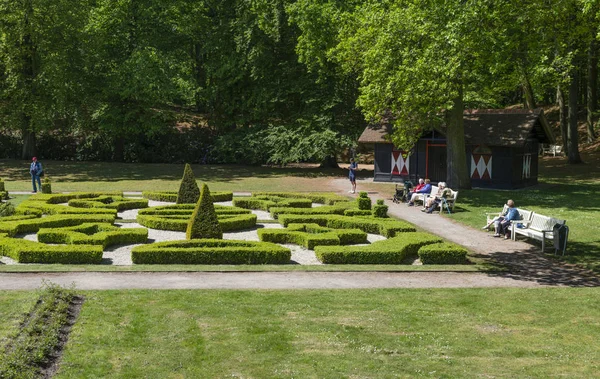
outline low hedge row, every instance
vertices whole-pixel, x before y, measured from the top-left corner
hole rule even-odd
[[[176,202],[178,193],[176,192],[169,192],[165,191],[161,192],[153,191],[142,191],[142,197],[146,199],[158,201],[169,202]],[[231,201],[233,198],[233,192],[220,191],[222,192],[211,192],[211,198],[213,202],[218,202]]]
[[[386,240],[374,242],[373,244],[364,246],[319,246],[315,247],[315,253],[317,257],[321,262],[329,264],[401,264],[407,257],[416,256],[421,247],[430,244],[442,242],[442,239],[427,233],[417,232],[409,232]]]
[[[122,197],[124,193],[117,191],[109,192],[75,192],[64,194],[41,194],[39,193],[31,196],[28,200],[35,201],[40,201],[45,202],[49,204],[55,204],[66,203],[70,200],[74,199],[78,199],[95,198],[101,196],[118,196]]]
[[[0,222],[0,232],[6,233],[12,237],[21,233],[29,233],[36,232],[42,228],[51,228],[73,226],[91,222],[108,223],[113,223],[115,219],[115,215],[98,215],[89,214],[85,215],[52,215],[47,217],[21,220]]]
[[[9,198],[9,196],[7,191],[0,191],[0,200],[8,200]]]
[[[357,209],[346,209],[343,214],[346,216],[371,216],[372,212],[371,210]]]
[[[68,206],[79,208],[99,208],[114,209],[118,212],[133,209],[148,208],[148,199],[133,199],[116,196],[99,196],[99,197],[87,199],[73,199],[68,201]]]
[[[415,232],[416,228],[407,222],[391,219],[359,217],[352,217],[337,215],[301,215],[283,214],[278,217],[278,221],[285,227],[292,223],[315,223],[321,226],[337,229],[359,229],[367,233],[378,234],[382,235],[388,238],[392,237],[399,233],[410,232]]]
[[[286,198],[275,196],[254,196],[252,197],[239,197],[233,198],[233,205],[239,207],[247,209],[257,209],[267,211],[274,207],[312,208],[312,200],[308,199],[294,198]]]
[[[26,240],[6,237],[0,239],[0,254],[11,258],[20,263],[40,263],[49,264],[53,263],[70,264],[99,264],[102,260],[103,250],[102,246],[92,245],[49,245],[37,242]]]
[[[89,208],[81,208],[52,204],[41,201],[25,200],[17,206],[16,210],[20,213],[31,213],[40,212],[44,214],[54,215],[63,214],[101,214],[114,215],[116,218],[117,210],[115,209]]]
[[[214,239],[202,239],[200,240],[170,241],[156,243],[134,247],[131,254],[132,261],[136,264],[282,264],[289,263],[291,256],[291,250],[275,244],[264,242],[237,241]]]
[[[17,214],[10,216],[0,217],[0,222],[12,221],[25,220],[29,219],[38,218],[39,216],[35,214]]]
[[[192,214],[196,204],[174,204],[176,205],[171,205],[152,207],[140,210],[138,214],[147,215],[178,215],[185,216],[189,218]],[[216,204],[214,205],[215,211],[218,215],[233,214],[249,214],[252,212],[250,210],[238,207],[224,206]]]
[[[342,196],[338,195],[334,193],[305,192],[253,192],[251,196],[274,196],[286,198],[301,198],[310,199],[311,202],[329,205],[333,205],[339,202],[347,202],[349,198]]]
[[[418,252],[418,256],[423,264],[464,264],[468,263],[467,255],[468,251],[461,246],[451,243],[438,243],[421,247]]]
[[[270,210],[272,217],[276,219],[283,214],[310,215],[325,215],[334,214],[343,215],[346,210],[351,209],[356,207],[356,204],[353,202],[339,202],[333,205],[328,205],[311,208],[302,208],[280,207],[272,207]]]
[[[148,231],[146,228],[122,228],[106,223],[85,223],[83,224],[71,227],[47,229],[43,228],[38,231],[37,236],[39,242],[57,244],[100,245],[104,248],[113,245],[140,243],[147,243]]]
[[[312,250],[317,246],[326,245],[343,245],[367,243],[367,234],[357,229],[351,229],[347,230],[324,228],[316,224],[290,224],[289,229],[258,229],[258,235],[260,240],[265,242],[282,243],[290,243],[303,246]]]
[[[191,213],[184,215],[156,215],[138,214],[137,219],[138,223],[149,228],[163,230],[181,231],[185,232],[187,229],[188,222],[191,215]],[[217,213],[220,226],[223,232],[226,232],[247,229],[257,226],[256,225],[257,216],[253,214],[221,214]]]

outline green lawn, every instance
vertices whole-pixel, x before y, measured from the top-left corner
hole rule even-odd
[[[35,291],[30,291],[26,292],[20,291],[0,291],[0,349],[7,343],[7,338],[15,334],[18,329],[19,325],[24,319],[24,315],[31,310],[37,299],[39,294]]]
[[[453,378],[462,377],[595,377],[600,369],[600,351],[597,337],[600,333],[600,306],[598,289],[555,288],[551,289],[477,289],[427,290],[423,289],[304,291],[106,291],[88,292],[80,317],[73,329],[57,378],[214,378],[227,377],[250,378],[368,378],[423,377]]]

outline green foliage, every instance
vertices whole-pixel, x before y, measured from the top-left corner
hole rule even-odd
[[[41,189],[43,194],[50,194],[52,193],[51,182],[49,178],[49,177],[46,176],[42,181],[42,187]]]
[[[162,230],[187,231],[188,225],[194,210],[196,206],[192,204],[181,204],[148,208],[140,210],[136,219],[140,224],[150,228]],[[257,216],[253,214],[248,210],[236,207],[228,207],[215,205],[214,208],[218,218],[221,230],[225,232],[246,229],[256,226]]]
[[[359,196],[356,201],[357,201],[359,211],[360,210],[371,210],[372,204],[371,200],[368,196],[367,192],[362,192],[362,190],[359,194]]]
[[[418,252],[418,256],[423,264],[464,264],[468,263],[467,254],[467,250],[461,246],[451,243],[437,243],[435,244],[427,245],[420,248]]]
[[[49,204],[42,201],[37,201],[29,199],[19,203],[16,209],[18,213],[36,213],[40,212],[44,214],[52,215],[67,214],[98,214],[111,215],[116,217],[117,213],[117,209],[101,208],[78,208],[78,207]]]
[[[6,346],[0,347],[0,377],[8,379],[27,378],[35,378],[40,376],[40,369],[46,366],[51,359],[53,354],[63,341],[62,336],[63,329],[68,325],[70,313],[69,308],[75,296],[73,292],[55,285],[48,285],[42,292],[37,303],[27,314],[21,323],[22,327]]]
[[[388,206],[384,204],[383,200],[379,199],[378,201],[377,199],[377,204],[374,206],[372,211],[373,217],[380,218],[387,218]]]
[[[196,182],[196,180],[190,165],[186,163],[183,175],[177,196],[176,202],[177,204],[192,203],[194,204],[197,203],[200,196],[200,190]]]
[[[233,199],[233,205],[239,207],[249,209],[259,209],[268,211],[273,207],[282,207],[305,208],[311,208],[312,204],[312,200],[308,199],[294,198],[284,198],[277,196],[270,196],[262,195],[264,196],[238,197]]]
[[[277,219],[280,215],[287,214],[310,215],[316,215],[337,214],[341,215],[345,213],[349,208],[357,206],[352,202],[339,202],[334,205],[328,206],[323,206],[311,208],[298,208],[278,207],[274,207],[270,208],[270,212],[273,217]]]
[[[329,264],[402,264],[405,259],[412,256],[416,256],[419,248],[426,245],[435,243],[442,242],[441,238],[425,233],[416,232],[412,233],[403,233],[396,237],[381,241],[378,241],[368,246],[316,246],[315,253],[317,257],[321,262]]]
[[[115,219],[115,215],[96,215],[92,214],[76,215],[66,214],[68,215],[52,215],[41,218],[26,219],[9,221],[0,221],[0,232],[6,233],[13,238],[16,234],[37,232],[41,228],[48,228],[63,227],[79,225],[83,223],[93,222],[108,223],[113,223]]]
[[[70,207],[83,208],[99,208],[114,209],[118,212],[121,212],[125,210],[133,209],[148,208],[148,200],[144,199],[131,199],[118,196],[99,196],[99,197],[83,199],[75,199],[69,200],[68,204]]]
[[[346,209],[343,214],[346,216],[369,216],[373,213],[369,210],[353,209]]]
[[[0,220],[2,221],[6,221],[6,217],[13,216],[15,213],[15,207],[10,203],[0,203]]]
[[[360,244],[368,243],[367,238],[367,234],[357,229],[339,229],[323,228],[316,224],[290,224],[288,229],[259,229],[258,234],[261,241],[285,244],[290,243],[300,245],[312,250],[315,246],[330,245],[337,245]]]
[[[151,200],[167,202],[176,202],[178,194],[177,192],[162,192],[146,191],[142,191],[142,197]],[[233,192],[222,191],[218,192],[211,192],[211,197],[213,202],[218,202],[231,201],[233,198]]]
[[[52,264],[56,263],[65,264],[99,264],[102,260],[103,250],[102,246],[92,245],[49,245],[42,243],[26,240],[7,237],[0,239],[0,254],[10,257],[20,263],[37,263]]]
[[[200,194],[200,199],[197,204],[188,223],[186,231],[186,239],[189,240],[201,238],[222,238],[222,230],[210,195],[210,191],[207,185],[203,184],[201,193]]]
[[[389,219],[372,218],[362,217],[351,217],[336,215],[280,215],[278,220],[282,225],[287,226],[293,223],[315,223],[321,226],[338,229],[359,229],[367,233],[379,234],[389,238],[394,236],[398,233],[411,232],[417,231],[412,225],[407,222]]]
[[[339,202],[347,202],[349,198],[332,193],[304,192],[254,192],[251,194],[255,197],[260,196],[276,196],[278,197],[289,198],[310,199],[312,202],[317,203],[329,205],[333,205]]]
[[[203,239],[199,240],[173,241],[162,242],[134,247],[131,254],[132,260],[135,264],[285,264],[290,262],[291,250],[275,244],[265,242],[235,241],[216,239]]]
[[[109,246],[114,245],[138,243],[146,243],[149,231],[145,228],[120,228],[111,224],[101,223],[85,223],[83,224],[71,227],[46,229],[40,229],[37,234],[38,241],[43,243],[60,244],[93,245],[101,245],[104,249]]]
[[[0,180],[0,192],[5,192],[5,183],[1,177]],[[0,200],[2,199],[1,197]]]

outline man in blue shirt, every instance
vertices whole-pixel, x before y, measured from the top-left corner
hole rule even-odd
[[[507,203],[508,209],[507,214],[503,217],[499,217],[495,224],[495,233],[494,237],[499,237],[504,233],[504,239],[508,239],[510,236],[510,230],[511,222],[520,219],[520,215],[517,208],[515,208],[514,200],[508,200]]]
[[[33,157],[32,162],[30,166],[30,172],[32,179],[33,193],[36,193],[38,188],[41,190],[41,181],[40,177],[43,173],[43,169],[41,163],[37,161],[37,157]],[[37,188],[36,185],[36,181],[37,183]]]
[[[414,206],[414,202],[417,196],[426,194],[430,194],[432,189],[432,186],[430,182],[430,179],[425,179],[425,186],[421,189],[413,193],[409,202],[408,201],[408,206]]]

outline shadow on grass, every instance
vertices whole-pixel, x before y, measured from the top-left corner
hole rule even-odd
[[[520,281],[528,281],[538,283],[542,285],[578,287],[596,287],[600,286],[600,279],[594,273],[577,266],[560,261],[553,256],[546,254],[542,254],[538,247],[532,247],[532,248],[518,253],[496,252],[484,257],[489,258],[508,269],[504,271],[491,272],[487,275],[498,277],[509,278]]]
[[[62,182],[86,182],[136,180],[180,180],[183,174],[184,164],[147,164],[100,162],[79,162],[43,161],[44,169],[49,176]],[[226,182],[240,178],[268,178],[288,176],[307,178],[332,177],[345,177],[349,172],[344,168],[323,168],[313,167],[299,168],[229,165],[191,165],[195,175],[199,179],[212,182]],[[0,160],[0,171],[2,178],[10,180],[30,180],[29,170],[29,162],[14,160]],[[368,178],[373,176],[373,170],[360,170],[357,177]]]

